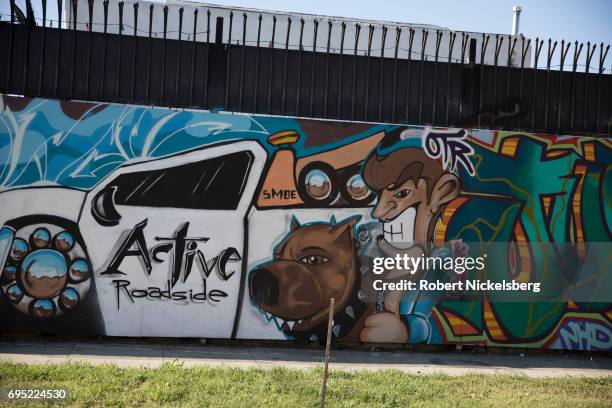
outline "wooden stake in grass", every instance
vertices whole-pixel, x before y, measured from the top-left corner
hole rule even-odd
[[[334,306],[335,299],[331,297],[330,302],[329,313],[327,334],[324,367],[324,371],[322,389],[321,402],[320,407],[323,408],[325,407],[325,403],[327,386],[328,373],[328,369],[330,354],[330,350],[332,331],[333,326]]]

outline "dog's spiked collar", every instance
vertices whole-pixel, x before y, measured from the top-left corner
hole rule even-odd
[[[334,316],[334,323],[332,329],[332,338],[337,339],[346,336],[355,326],[359,320],[368,309],[368,307],[363,301],[358,298],[357,293],[354,293],[345,306],[336,310]],[[296,340],[319,341],[326,338],[328,322],[323,320],[323,322],[309,330],[302,332],[295,332],[293,333],[285,331],[285,334],[292,337]]]

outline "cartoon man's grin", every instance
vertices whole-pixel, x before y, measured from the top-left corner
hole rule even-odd
[[[399,249],[407,249],[414,245],[414,227],[417,213],[416,206],[412,206],[401,213],[392,219],[383,221],[383,235],[386,242]]]

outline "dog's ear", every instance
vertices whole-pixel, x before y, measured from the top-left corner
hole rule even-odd
[[[347,219],[343,221],[335,226],[329,231],[332,236],[333,234],[334,242],[339,242],[348,246],[352,245],[354,236],[354,227],[357,222],[361,219],[361,216],[355,216]]]
[[[337,221],[335,217],[335,215],[332,215],[330,220],[329,223],[331,226],[335,227],[337,225]]]
[[[291,220],[290,227],[290,232],[294,232],[296,230],[301,227],[301,225],[295,216],[293,215]]]

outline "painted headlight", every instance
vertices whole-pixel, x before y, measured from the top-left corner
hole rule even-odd
[[[346,187],[347,191],[351,197],[355,200],[363,200],[370,195],[370,191],[360,175],[359,174],[355,174],[347,180]]]
[[[36,298],[51,298],[59,293],[66,283],[68,272],[68,266],[65,257],[60,252],[50,249],[42,249],[30,253],[21,264],[20,278],[22,286],[29,295]]]
[[[7,227],[0,228],[0,251],[2,270],[0,277],[0,287],[4,295],[17,310],[38,318],[46,318],[59,315],[77,307],[87,294],[91,281],[92,269],[84,248],[73,232],[54,224],[45,223],[26,226],[17,230]]]

